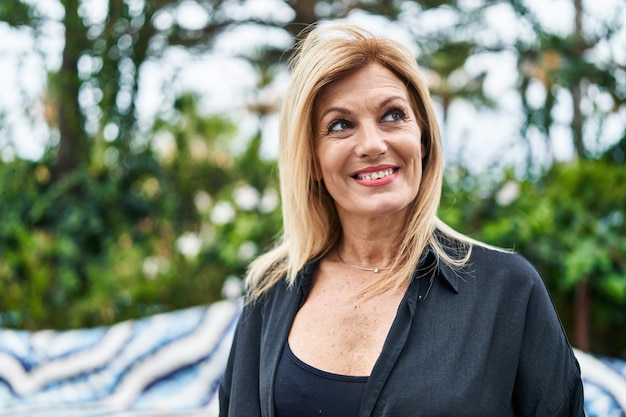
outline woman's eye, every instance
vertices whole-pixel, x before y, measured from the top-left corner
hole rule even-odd
[[[389,111],[383,116],[381,121],[386,122],[395,122],[399,121],[404,120],[406,119],[406,115],[404,111],[400,109],[393,109]]]
[[[339,133],[349,129],[352,128],[352,124],[346,120],[344,119],[340,119],[332,122],[328,127],[328,132],[331,133]]]

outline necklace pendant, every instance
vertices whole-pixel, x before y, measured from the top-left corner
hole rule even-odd
[[[376,266],[373,270],[374,273],[379,273],[380,271],[381,270],[377,267]]]

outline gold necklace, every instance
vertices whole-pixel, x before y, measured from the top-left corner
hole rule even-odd
[[[373,268],[368,268],[349,264],[343,260],[340,254],[338,249],[336,249],[336,253],[338,258],[341,263],[345,265],[354,269],[371,272],[376,273],[380,273],[378,272],[383,271],[391,269],[391,267],[387,267],[381,268],[377,267]]]

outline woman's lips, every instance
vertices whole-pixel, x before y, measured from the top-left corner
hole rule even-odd
[[[363,185],[372,186],[376,186],[385,185],[393,181],[397,176],[398,168],[389,166],[389,167],[370,169],[363,170],[358,172],[352,176],[359,183]]]

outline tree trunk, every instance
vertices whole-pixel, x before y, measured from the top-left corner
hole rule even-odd
[[[317,0],[295,0],[290,3],[295,13],[294,21],[285,26],[286,29],[296,38],[297,38],[301,31],[311,24],[317,21],[318,17],[315,11],[315,7],[317,3]]]
[[[580,81],[570,87],[570,93],[572,97],[572,107],[573,113],[571,125],[571,129],[573,138],[574,149],[578,158],[583,159],[586,157],[586,153],[583,134],[584,118],[581,109],[581,103],[582,95]]]
[[[588,277],[583,277],[577,284],[575,296],[575,314],[576,344],[581,350],[590,351],[589,316],[589,311],[591,299],[590,285]],[[578,158],[582,159],[586,157],[586,152],[584,142],[583,130],[585,121],[581,108],[582,92],[583,86],[581,80],[577,80],[570,88],[570,93],[572,96],[573,113],[571,127],[574,147]],[[575,11],[574,33],[573,37],[576,43],[576,48],[574,49],[578,55],[575,59],[581,59],[583,49],[578,47],[584,44],[583,34],[582,21],[583,11],[582,0],[573,0]]]
[[[589,314],[590,300],[590,287],[588,279],[584,278],[577,284],[575,298],[575,343],[578,348],[584,351],[589,351],[590,349]]]
[[[570,88],[570,93],[572,97],[572,106],[573,114],[571,127],[573,138],[573,142],[577,157],[583,159],[587,156],[584,142],[583,129],[585,120],[581,110],[581,104],[583,89],[582,80],[577,80]],[[574,31],[573,38],[576,44],[574,50],[577,54],[576,59],[581,59],[584,52],[583,23],[583,11],[582,0],[573,0],[575,11]]]
[[[65,44],[62,57],[62,64],[58,74],[57,97],[59,128],[60,137],[57,160],[53,168],[53,177],[58,179],[79,167],[81,163],[89,159],[89,150],[86,135],[83,128],[84,118],[78,101],[80,85],[77,64],[84,42],[84,31],[82,20],[78,14],[79,0],[64,0],[65,14],[64,20],[65,32]]]

